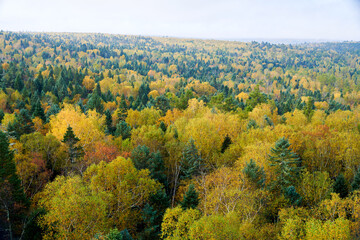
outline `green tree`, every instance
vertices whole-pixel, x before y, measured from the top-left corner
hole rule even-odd
[[[1,108],[0,111],[0,124],[3,119],[5,115],[3,110]]]
[[[107,134],[111,134],[111,135],[113,134],[115,130],[113,126],[112,125],[112,118],[110,110],[106,110],[105,113],[105,117],[106,117],[105,121],[106,127],[106,132]]]
[[[131,126],[124,121],[125,120],[120,120],[120,121],[116,126],[115,136],[117,137],[121,136],[123,140],[130,138],[131,134]]]
[[[360,166],[356,174],[355,175],[353,180],[351,184],[352,191],[360,189]]]
[[[33,108],[32,115],[34,117],[39,117],[45,124],[46,120],[46,117],[44,111],[44,110],[41,105],[41,103],[38,99],[35,104]]]
[[[26,109],[21,109],[19,113],[15,115],[15,121],[12,123],[8,125],[8,130],[12,136],[17,137],[15,138],[20,139],[20,136],[24,134],[28,134],[34,132],[34,125],[31,118],[28,110]]]
[[[232,144],[232,140],[231,139],[227,134],[222,144],[221,149],[221,153],[224,153],[227,148]]]
[[[3,222],[7,224],[7,230],[9,237],[9,239],[13,239],[14,233],[17,234],[21,231],[22,223],[26,216],[27,208],[28,210],[29,204],[28,200],[26,197],[19,178],[16,172],[16,168],[15,163],[13,159],[13,152],[9,148],[9,144],[7,136],[4,132],[0,131],[0,209],[0,217],[2,218]]]
[[[167,128],[164,122],[162,120],[160,123],[160,126],[159,126],[162,131],[165,132],[166,132]]]
[[[181,178],[186,179],[187,179],[200,174],[200,172],[202,165],[202,161],[203,161],[194,143],[195,143],[193,139],[191,138],[188,142],[184,149],[182,153],[182,157],[180,161],[181,171]]]
[[[150,176],[154,179],[158,180],[161,183],[166,187],[167,187],[167,181],[165,173],[165,167],[163,159],[160,153],[161,152],[150,153],[150,151],[148,147],[144,145],[141,145],[133,149],[131,156],[133,162],[135,167],[139,170],[144,169],[149,169],[150,171]]]
[[[265,172],[263,167],[258,166],[254,160],[250,158],[250,162],[246,163],[245,168],[244,166],[243,172],[248,179],[258,188],[264,187],[265,181],[266,180],[265,176]]]
[[[309,98],[303,110],[304,110],[304,115],[307,117],[308,121],[311,121],[312,115],[313,117],[315,107],[314,104],[314,99],[311,97],[309,97]]]
[[[344,178],[343,174],[339,174],[335,181],[333,188],[334,192],[340,194],[338,195],[342,198],[346,198],[347,197],[349,192],[345,177]]]
[[[71,163],[75,163],[77,159],[83,156],[84,154],[82,147],[77,145],[77,143],[81,140],[77,137],[76,137],[73,131],[71,126],[68,126],[67,130],[62,141],[64,143],[67,145],[68,149],[69,158]]]
[[[186,192],[184,196],[182,202],[181,200],[180,204],[184,211],[185,210],[190,208],[194,209],[198,206],[199,202],[199,197],[194,185],[195,184],[190,184],[187,191]]]
[[[283,193],[289,187],[295,184],[296,177],[297,177],[301,169],[300,164],[300,159],[297,154],[293,152],[290,148],[290,143],[286,138],[282,137],[275,143],[275,147],[271,149],[271,153],[269,156],[270,166],[274,168],[274,171],[276,175],[276,180],[272,184],[272,188],[281,188]]]

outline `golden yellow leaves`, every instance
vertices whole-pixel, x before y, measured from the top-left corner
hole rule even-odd
[[[65,104],[63,109],[55,116],[52,116],[50,120],[50,133],[55,136],[58,140],[62,140],[68,126],[72,127],[75,134],[80,140],[81,144],[85,150],[93,143],[97,141],[103,140],[105,138],[104,129],[104,116],[101,117],[95,110],[89,111],[86,116],[79,108],[68,104]]]

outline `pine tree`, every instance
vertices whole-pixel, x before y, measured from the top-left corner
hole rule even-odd
[[[196,192],[194,184],[190,184],[187,191],[186,192],[183,199],[180,203],[181,207],[185,210],[186,209],[192,208],[194,209],[197,207],[199,203],[199,199],[197,191]]]
[[[35,103],[32,116],[35,117],[39,117],[45,124],[46,120],[46,117],[44,111],[44,110],[41,105],[41,103],[39,100]]]
[[[0,214],[0,218],[4,218],[3,221],[8,224],[8,230],[10,240],[16,230],[16,229],[21,223],[25,216],[25,213],[29,205],[28,199],[26,197],[19,178],[16,172],[16,167],[15,163],[13,159],[13,152],[9,148],[9,144],[7,136],[4,132],[0,131]],[[4,217],[1,213],[5,213]]]
[[[148,147],[144,145],[137,147],[133,149],[131,156],[133,162],[135,167],[139,170],[144,169],[149,169],[151,178],[155,179],[161,183],[166,187],[167,187],[167,179],[165,173],[165,167],[163,159],[160,152],[150,153],[150,151]]]
[[[15,121],[11,124],[8,125],[8,130],[12,136],[17,137],[15,138],[20,139],[20,136],[24,134],[28,134],[34,132],[34,125],[31,118],[28,110],[26,109],[21,109],[19,113],[15,115]]]
[[[291,205],[295,206],[299,206],[301,204],[302,200],[302,198],[299,193],[298,194],[294,186],[289,186],[285,191],[284,196],[290,201]]]
[[[275,144],[275,147],[271,149],[271,155],[269,155],[270,166],[275,168],[276,179],[271,186],[274,188],[279,188],[284,192],[287,187],[294,185],[296,178],[301,170],[300,163],[300,159],[296,153],[292,152],[289,141],[283,137],[278,140]]]
[[[343,175],[344,174],[339,174],[335,181],[333,188],[334,192],[339,194],[340,198],[345,198],[348,196],[349,190],[348,192],[348,187],[346,181],[346,180]]]
[[[160,126],[159,126],[162,131],[165,132],[166,132],[167,128],[164,122],[162,120],[160,123]]]
[[[258,126],[255,120],[251,119],[251,121],[250,119],[247,125],[247,129],[249,129],[247,130],[254,129],[258,128]]]
[[[84,154],[83,150],[81,146],[77,146],[77,143],[81,140],[77,137],[76,137],[73,131],[71,126],[68,126],[67,130],[62,141],[64,143],[68,146],[68,150],[69,158],[71,163],[75,163],[77,158],[79,158],[83,156]]]
[[[1,108],[0,110],[0,123],[2,121],[5,115],[3,110]]]
[[[353,182],[351,184],[352,191],[357,190],[359,190],[360,188],[360,166],[357,172],[354,177]]]
[[[227,148],[232,144],[232,140],[231,139],[227,134],[222,144],[221,151],[221,153],[224,153]]]
[[[311,97],[309,97],[309,98],[304,109],[304,114],[307,118],[309,122],[310,121],[312,117],[312,116],[314,113],[314,107],[315,109],[314,103],[314,99]]]
[[[264,168],[257,165],[255,161],[252,160],[254,159],[250,159],[250,162],[246,163],[245,168],[244,166],[243,172],[248,179],[258,188],[260,188],[264,187],[265,182],[266,178],[265,177],[265,173]]]
[[[112,125],[112,116],[110,110],[106,110],[105,113],[106,118],[105,120],[106,128],[106,132],[107,134],[111,134],[111,135],[113,134],[115,129],[114,128]]]
[[[125,120],[120,120],[120,121],[116,126],[115,136],[117,137],[121,136],[123,140],[130,138],[131,134],[131,126],[124,121]]]
[[[200,170],[202,166],[202,159],[198,152],[198,151],[194,143],[194,140],[191,138],[183,151],[181,161],[180,159],[181,173],[181,178],[184,179],[190,178],[199,174],[200,174]]]

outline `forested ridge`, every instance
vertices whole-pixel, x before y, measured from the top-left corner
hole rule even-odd
[[[227,41],[81,33],[41,33],[0,31],[0,239],[276,239],[360,239],[360,82],[360,42],[285,44]]]

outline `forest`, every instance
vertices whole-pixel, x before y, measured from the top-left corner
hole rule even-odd
[[[0,239],[19,240],[81,239],[102,240],[154,239],[201,240],[226,239],[317,239],[360,239],[360,82],[360,42],[339,42],[291,44],[272,44],[264,42],[247,42],[81,33],[44,33],[0,31]]]

